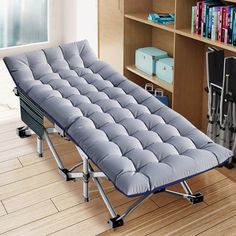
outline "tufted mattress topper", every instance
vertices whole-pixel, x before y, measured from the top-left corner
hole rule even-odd
[[[92,51],[87,41],[75,42],[77,43],[64,44],[60,46],[5,58],[4,60],[17,86],[52,120],[63,129],[66,133],[106,175],[121,192],[128,196],[136,196],[155,191],[218,166],[233,156],[232,152],[216,144],[179,114],[164,105],[143,89],[122,76],[106,63],[98,60]]]

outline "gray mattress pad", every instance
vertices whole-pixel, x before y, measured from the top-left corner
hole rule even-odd
[[[136,196],[151,192],[198,174],[218,166],[228,160],[233,155],[231,151],[216,144],[181,115],[164,105],[149,93],[117,72],[108,64],[96,58],[87,41],[80,41],[38,51],[7,57],[4,60],[17,86],[43,111],[58,125],[62,128],[65,132],[84,153],[100,168],[119,190],[127,196]]]

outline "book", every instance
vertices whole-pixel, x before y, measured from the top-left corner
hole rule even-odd
[[[195,6],[192,7],[192,11],[191,26],[191,33],[196,33],[196,22],[195,21],[196,17],[196,13],[197,7]]]
[[[233,25],[234,21],[233,23],[233,18],[234,10],[236,7],[234,6],[233,5],[230,9],[229,16],[228,14],[229,19],[229,23],[228,34],[229,40],[228,38],[228,43],[231,44],[232,44]]]
[[[230,43],[230,38],[232,38],[230,30],[230,26],[231,22],[230,23],[231,19],[231,10],[235,7],[233,6],[228,6],[227,11],[226,17],[227,31],[227,36],[226,34],[227,40],[225,40],[225,43]]]
[[[200,35],[204,37],[205,37],[205,23],[206,19],[205,21],[206,11],[207,1],[203,1],[201,5],[200,4],[201,16],[200,22],[201,20],[201,24],[200,29],[201,27]]]
[[[222,35],[221,42],[228,43],[230,42],[229,37],[230,37],[229,33],[230,29],[230,21],[231,15],[230,17],[231,11],[231,9],[235,6],[230,5],[228,6],[223,7],[222,24]]]
[[[222,8],[221,6],[218,12],[218,15],[217,20],[218,18],[217,25],[217,40],[220,41],[221,41],[222,27]]]
[[[236,9],[234,9],[233,12],[233,26],[232,41],[233,45],[236,46]]]
[[[209,10],[209,15],[207,21],[206,30],[206,34],[209,39],[211,39],[212,31],[213,17],[213,8],[212,6]]]
[[[206,13],[207,4],[205,1],[202,6],[201,22],[201,36],[205,37],[205,33],[206,19],[207,14]]]
[[[214,7],[212,10],[212,28],[211,39],[216,40],[217,40],[217,34],[218,34],[217,30],[218,26],[217,28],[218,20],[218,15],[220,8],[218,7]]]
[[[197,22],[196,30],[197,32],[196,33],[200,35],[201,35],[202,31],[202,26],[201,28],[202,24],[202,17],[204,5],[204,1],[200,1],[198,2],[197,3],[197,19],[196,24]]]
[[[228,6],[224,7],[222,7],[221,10],[222,17],[221,20],[222,18],[221,25],[221,36],[219,41],[223,42],[227,42],[228,38],[227,40],[228,37],[227,35],[228,33],[228,21],[227,17],[228,18],[227,14],[228,8],[227,10]]]

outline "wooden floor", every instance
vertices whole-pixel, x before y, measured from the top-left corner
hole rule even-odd
[[[91,201],[83,204],[81,182],[65,182],[58,173],[56,165],[45,143],[44,146],[44,159],[39,159],[35,151],[35,137],[20,140],[15,134],[15,128],[21,126],[19,112],[11,93],[0,101],[0,235],[6,235],[23,236],[32,235],[36,236],[41,235],[76,235],[80,236],[99,235],[182,235],[215,235],[236,235],[236,169],[231,170],[221,169],[221,173],[215,169],[192,179],[188,182],[194,191],[200,191],[205,194],[205,202],[193,206],[185,200],[164,193],[153,196],[127,218],[124,226],[115,230],[110,229],[106,222],[109,215],[94,185],[91,183]],[[79,160],[79,156],[71,143],[54,135],[52,137],[59,153],[67,165],[71,165]],[[103,181],[107,193],[119,213],[125,210],[133,200],[125,197],[113,188],[109,182]],[[181,190],[178,185],[172,189]],[[9,103],[9,96],[12,100]]]
[[[35,137],[20,140],[15,134],[15,128],[21,124],[18,110],[0,107],[0,230],[0,234],[7,235],[95,235],[172,235],[236,235],[236,183],[217,171],[214,170],[192,179],[189,183],[194,191],[200,191],[205,194],[205,200],[202,204],[192,205],[185,200],[164,193],[156,195],[150,199],[128,217],[124,226],[116,230],[110,230],[106,222],[109,217],[106,209],[93,184],[91,186],[91,201],[83,204],[81,182],[65,182],[58,173],[55,162],[46,145],[44,145],[44,159],[39,159],[35,151]],[[79,156],[71,143],[53,135],[52,137],[59,153],[67,165],[71,165],[79,160]],[[109,182],[103,181],[109,196],[119,212],[124,211],[133,200],[125,197],[113,188]],[[229,171],[224,169],[225,174],[229,174],[232,179],[236,177],[236,169]],[[179,189],[178,184],[174,189]]]

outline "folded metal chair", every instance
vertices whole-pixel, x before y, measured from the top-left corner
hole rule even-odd
[[[236,58],[234,57],[227,57],[226,59],[225,57],[224,70],[223,91],[221,102],[221,114],[220,112],[221,121],[224,125],[225,129],[221,132],[224,133],[225,139],[225,146],[229,148],[233,151],[234,155],[235,158],[236,156],[236,108],[235,110],[236,102]]]
[[[149,93],[124,77],[107,64],[97,59],[90,48],[87,41],[76,42],[56,47],[4,58],[4,60],[16,85],[15,94],[20,96],[21,118],[28,127],[18,129],[21,137],[28,136],[31,130],[37,134],[38,138],[37,144],[39,156],[42,156],[42,139],[45,138],[59,168],[61,175],[68,181],[78,179],[83,179],[83,195],[85,200],[89,201],[89,184],[90,178],[94,181],[112,217],[109,221],[112,227],[122,226],[125,217],[142,203],[147,198],[162,191],[184,197],[194,204],[203,201],[203,195],[199,193],[193,194],[185,180],[216,167],[223,165],[232,157],[233,153],[227,149],[215,143],[179,114],[164,105]],[[48,134],[57,131],[61,136],[71,140],[75,144],[83,160],[73,167],[65,167],[56,151]],[[123,214],[118,215],[109,200],[99,180],[102,176],[112,182],[116,189],[128,197],[140,197]],[[180,182],[185,193],[179,193],[169,190],[168,187]],[[54,128],[46,129],[43,125],[44,116],[54,124]],[[96,171],[91,167],[92,162],[101,171]],[[75,170],[83,164],[82,173]]]
[[[236,74],[236,59],[232,57],[225,58],[224,54],[224,50],[220,50],[213,48],[209,48],[207,55],[207,70],[208,92],[208,118],[209,116],[208,130],[207,135],[214,141],[227,148],[231,149],[235,153],[235,112],[235,100],[234,96],[236,88],[236,84],[235,80]],[[227,167],[232,168],[234,167],[233,162],[236,158],[231,158]]]
[[[219,142],[220,122],[219,123],[220,118],[219,113],[220,115],[220,109],[221,101],[223,86],[224,61],[224,51],[222,50],[218,50],[213,48],[209,48],[207,53],[206,55],[207,67],[207,71],[208,93],[208,115],[209,119],[207,135],[214,141],[218,143]]]

